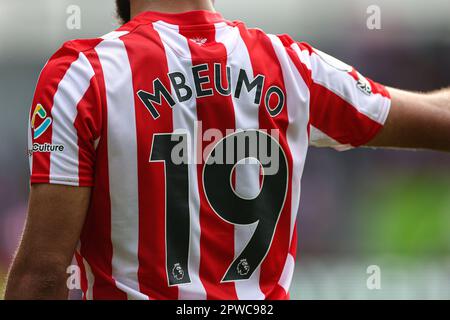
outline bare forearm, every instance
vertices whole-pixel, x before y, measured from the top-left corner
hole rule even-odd
[[[399,89],[389,88],[390,93],[395,95],[394,98],[398,98],[400,97],[404,99],[404,101],[411,101],[425,108],[432,106],[438,108],[450,111],[450,87],[447,88],[429,92],[412,92],[400,90]]]
[[[450,88],[435,91],[427,94],[427,98],[428,98],[431,104],[439,108],[450,111]]]
[[[32,268],[27,268],[17,265],[13,265],[9,275],[5,295],[5,300],[66,300],[68,297],[68,290],[66,284],[66,275],[62,267],[58,270],[33,271]]]
[[[31,189],[29,211],[25,228],[19,249],[13,263],[8,279],[5,298],[10,299],[67,299],[68,295],[66,269],[70,264],[80,235],[90,198],[90,188],[81,188],[47,185],[34,185]]]
[[[377,147],[407,148],[412,149],[427,149],[450,152],[450,89],[446,89],[430,93],[415,93],[389,88],[392,98],[392,107],[385,126],[380,133],[369,145]]]
[[[67,275],[63,266],[46,263],[42,265],[33,264],[28,262],[26,258],[25,259],[19,256],[20,252],[11,268],[8,278],[5,295],[5,300],[65,300],[68,296],[68,290],[66,284]]]
[[[29,273],[17,274],[12,273],[10,276],[5,295],[5,300],[67,300],[68,296],[68,291],[65,285],[65,281],[62,277],[55,275],[51,277],[40,277]]]

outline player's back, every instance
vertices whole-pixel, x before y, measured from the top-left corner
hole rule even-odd
[[[280,38],[268,36],[259,30],[249,30],[241,22],[228,22],[218,14],[194,11],[180,16],[146,12],[107,37],[95,48],[103,73],[107,106],[107,147],[108,168],[107,177],[97,176],[109,184],[111,203],[112,276],[118,289],[126,292],[129,297],[234,299],[239,298],[286,298],[289,274],[292,270],[296,241],[293,236],[293,214],[291,208],[291,172],[293,164],[289,143],[296,144],[296,150],[303,150],[296,161],[298,166],[306,154],[308,113],[307,94],[294,90],[297,111],[288,115],[285,77],[293,77],[282,67],[288,67],[287,54]],[[293,116],[298,117],[294,126],[297,133],[287,142],[287,131]],[[258,146],[265,143],[272,149],[266,151]],[[235,149],[225,146],[235,142]],[[94,236],[86,233],[87,242]],[[284,269],[286,279],[281,278]]]
[[[361,77],[356,72],[315,53],[311,47],[294,42],[287,36],[273,36],[256,29],[248,29],[243,23],[226,21],[217,13],[196,11],[181,14],[143,13],[116,31],[96,40],[70,42],[51,58],[41,75],[33,105],[38,106],[31,115],[32,183],[51,183],[93,187],[91,203],[76,255],[82,271],[82,285],[85,299],[287,299],[296,253],[296,215],[299,207],[300,183],[309,139],[314,144],[341,147],[357,146],[369,140],[381,126],[387,112],[386,95],[382,87]],[[41,151],[40,147],[51,148],[50,153]],[[309,114],[312,102],[316,110]]]

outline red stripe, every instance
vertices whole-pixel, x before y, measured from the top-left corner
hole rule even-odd
[[[325,87],[316,83],[312,83],[311,90],[311,116],[310,123],[333,139],[342,144],[348,144],[357,147],[367,143],[370,139],[382,126],[382,125],[371,119],[367,116],[361,113],[352,105]]]
[[[260,287],[266,298],[277,297],[280,295],[277,288],[277,284],[283,270],[290,243],[289,234],[291,218],[291,202],[292,158],[286,138],[286,133],[289,122],[287,108],[290,106],[285,106],[280,114],[273,119],[268,112],[263,99],[259,114],[259,123],[261,129],[279,129],[280,135],[279,142],[285,152],[288,161],[289,173],[287,197],[274,235],[273,241],[266,258],[261,265],[260,283]],[[254,75],[262,74],[266,76],[265,87],[263,91],[263,97],[271,86],[276,85],[286,93],[282,69],[271,41],[262,31],[256,30],[247,30],[241,24],[240,29],[241,35],[248,49],[252,63]]]
[[[96,139],[100,136],[101,124],[101,109],[99,106],[101,99],[98,95],[98,87],[96,83],[96,79],[95,77],[91,79],[90,85],[84,96],[80,101],[77,107],[77,116],[74,123],[74,126],[78,134],[78,146],[79,150],[78,159],[79,168],[78,172],[79,176],[79,187],[92,187],[94,180],[93,176],[94,174],[95,155],[96,151],[94,145]]]
[[[390,93],[387,88],[383,85],[372,80],[373,79],[367,78],[365,79],[368,80],[371,85],[372,90],[373,94],[379,94],[384,97],[390,99],[391,99],[391,97]]]
[[[292,238],[290,246],[289,254],[290,253],[295,259],[297,254],[298,238],[298,226],[297,221],[294,226]]]
[[[178,287],[168,287],[166,267],[166,232],[165,221],[166,217],[165,206],[166,201],[164,167],[164,163],[149,163],[152,141],[152,137],[158,133],[173,133],[172,109],[164,99],[162,105],[157,109],[161,116],[155,121],[136,94],[135,96],[136,125],[137,135],[138,184],[139,196],[139,247],[138,251],[139,261],[138,277],[141,292],[154,299],[178,299]],[[141,90],[153,92],[153,81],[159,78],[167,89],[171,87],[168,76],[169,69],[163,45],[158,33],[150,26],[137,29],[134,33],[123,38],[127,50],[132,72],[134,92]],[[158,63],[148,63],[149,53],[150,51],[152,59]]]
[[[233,188],[236,192],[236,168],[238,167],[235,167],[235,170],[232,171],[231,182]]]
[[[114,279],[112,277],[112,260],[113,252],[111,240],[111,208],[109,183],[108,152],[107,117],[107,109],[105,83],[103,73],[100,62],[95,50],[91,50],[85,53],[95,71],[96,83],[98,87],[97,93],[100,96],[97,101],[101,101],[101,130],[100,134],[101,138],[96,152],[95,173],[94,172],[95,179],[89,211],[86,220],[81,236],[81,248],[80,253],[90,266],[95,279],[93,286],[93,299],[106,299],[110,300],[127,299],[127,295],[116,287]]]
[[[266,300],[289,300],[289,293],[286,292],[284,288],[277,283],[271,291],[266,297]]]
[[[200,277],[207,292],[207,299],[237,299],[234,283],[220,283],[234,257],[234,226],[225,222],[215,214],[209,205],[203,191],[203,182],[202,178],[203,164],[199,164],[198,169],[198,182],[201,205],[200,214],[201,237],[200,241],[201,245]],[[188,39],[200,37],[207,39],[207,45],[202,47],[189,40],[193,66],[207,63],[210,71],[200,74],[204,76],[208,75],[211,81],[209,85],[204,84],[204,89],[214,89],[213,83],[214,79],[214,63],[221,63],[223,67],[222,74],[225,75],[225,68],[227,60],[227,54],[225,46],[215,41],[215,29],[213,25],[210,29],[197,30],[184,27],[180,27],[180,33]],[[211,128],[218,129],[225,135],[227,129],[235,129],[234,107],[231,97],[226,97],[216,94],[209,97],[204,97],[197,99],[197,119],[202,122],[202,133]],[[226,76],[222,80],[224,84],[228,85]],[[209,144],[203,143],[202,150]]]

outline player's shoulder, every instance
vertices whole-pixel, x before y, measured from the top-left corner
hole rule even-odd
[[[72,39],[65,42],[51,55],[46,64],[43,71],[56,69],[62,66],[67,68],[68,62],[72,62],[80,58],[80,56],[87,61],[89,61],[89,57],[95,53],[95,48],[102,42],[108,40],[116,40],[130,33],[131,29],[126,26],[121,26],[120,28],[103,35],[94,38]]]
[[[246,24],[240,21],[234,21],[233,23],[241,26],[241,32],[243,32],[254,40],[257,41],[268,38],[275,39],[280,42],[283,46],[287,48],[291,48],[294,46],[298,47],[301,51],[305,50],[311,53],[314,52],[313,47],[308,43],[304,41],[295,40],[291,35],[285,33],[281,34],[275,34],[267,32],[261,28],[255,27],[247,27]]]
[[[53,83],[56,79],[60,79],[68,71],[70,67],[75,61],[79,60],[88,68],[80,68],[79,72],[86,73],[92,68],[86,55],[80,55],[84,52],[86,53],[95,47],[101,40],[95,39],[74,39],[63,43],[48,59],[41,71],[39,79],[40,82],[46,82]]]
[[[86,52],[93,49],[101,42],[101,38],[92,38],[90,39],[75,39],[64,42],[61,46],[53,55],[49,60],[52,60],[67,56],[73,56],[78,55],[81,53]]]
[[[276,37],[279,38],[280,42],[287,48],[291,48],[296,47],[300,49],[302,51],[307,51],[311,54],[314,50],[313,47],[308,43],[304,41],[296,40],[295,40],[288,34],[277,34]]]
[[[94,38],[82,39],[75,39],[67,41],[57,50],[50,60],[64,56],[76,56],[82,53],[88,53],[93,50],[102,42],[113,42],[130,36],[137,32],[139,28],[143,24],[138,20],[133,20],[119,27],[112,31],[100,36]]]
[[[109,40],[116,40],[130,32],[120,28],[98,37],[93,38],[79,39],[74,39],[64,42],[58,50],[54,54],[51,58],[57,58],[63,56],[69,56],[78,55],[81,53],[86,53],[90,51],[95,49],[102,41]]]

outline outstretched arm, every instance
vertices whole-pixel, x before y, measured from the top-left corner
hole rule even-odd
[[[9,274],[5,297],[6,300],[68,299],[68,291],[66,284],[67,277],[66,270],[70,264],[83,226],[90,198],[90,188],[82,188],[43,184],[32,186],[27,220],[20,246]]]
[[[388,88],[392,98],[392,105],[390,113],[384,127],[380,132],[368,145],[372,147],[402,148],[417,149],[427,149],[450,152],[450,88],[430,93],[416,93],[404,91],[396,89]]]

